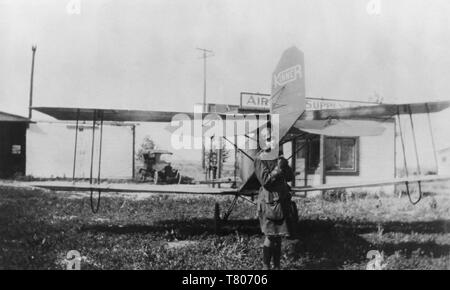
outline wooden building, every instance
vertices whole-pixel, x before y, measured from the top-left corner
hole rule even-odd
[[[30,120],[26,118],[19,116],[3,112],[0,111],[0,178],[11,178],[20,175],[24,175],[26,171],[26,133]]]

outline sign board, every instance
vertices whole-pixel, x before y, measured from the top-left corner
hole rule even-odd
[[[271,96],[268,94],[250,93],[242,92],[241,95],[241,108],[248,109],[270,110],[270,98]]]
[[[335,109],[347,108],[364,106],[377,105],[377,103],[371,102],[362,102],[354,101],[336,100],[328,99],[310,98],[306,98],[306,104],[305,109],[308,111],[314,110]],[[241,108],[247,109],[266,110],[270,110],[270,100],[271,96],[268,94],[253,93],[249,93],[243,92],[241,95]]]
[[[307,98],[306,101],[306,105],[305,109],[308,111],[318,110],[331,109],[338,109],[356,107],[375,105],[377,105],[377,103],[367,102],[349,101],[337,100],[325,99]]]

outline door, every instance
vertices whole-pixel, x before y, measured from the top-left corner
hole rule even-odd
[[[22,123],[9,122],[0,123],[0,178],[11,178],[15,175],[25,175],[25,146],[26,124]]]

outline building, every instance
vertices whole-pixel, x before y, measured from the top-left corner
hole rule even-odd
[[[56,121],[41,121],[31,124],[27,132],[27,145],[26,174],[38,178],[72,178],[74,170],[74,164],[75,134],[76,126],[74,122]],[[103,130],[101,160],[99,162],[100,128],[99,124],[95,126],[93,173],[93,177],[97,179],[99,168],[101,168],[101,177],[115,179],[129,179],[133,177],[134,171],[134,144],[135,124],[105,123]],[[92,143],[92,122],[80,122],[78,129],[75,165],[75,178],[90,178]]]
[[[30,120],[26,118],[19,116],[3,112],[0,112],[0,178],[11,178],[20,175],[24,175],[26,171],[26,133]]]
[[[283,145],[283,153],[286,158],[292,156],[291,165],[295,172],[295,179],[292,186],[310,186],[326,184],[361,183],[377,180],[389,180],[396,177],[396,126],[395,117],[378,119],[363,119],[369,124],[376,124],[385,128],[384,132],[377,136],[343,137],[333,137],[311,134],[304,134]],[[270,95],[265,94],[241,93],[241,100],[238,111],[244,113],[268,112]],[[306,110],[336,109],[361,106],[378,105],[374,102],[362,102],[341,100],[306,98]],[[394,186],[389,186],[379,187],[356,188],[355,191],[380,192],[378,191],[393,192]],[[225,107],[211,104],[206,107],[210,110]],[[235,111],[235,106],[225,105],[226,111]],[[237,158],[246,162],[246,157],[239,153]],[[350,125],[359,120],[345,120]]]
[[[295,171],[294,186],[302,186],[328,184],[361,183],[377,180],[387,180],[395,178],[396,166],[395,118],[382,119],[364,119],[369,124],[375,124],[386,128],[381,135],[375,136],[345,137],[333,137],[321,135],[307,134],[298,138],[284,145],[284,155],[289,156],[293,153],[292,166]],[[305,110],[334,109],[359,106],[376,105],[375,103],[319,99],[307,99]],[[391,193],[394,189],[393,185],[375,188],[358,188],[354,191],[386,191]],[[359,120],[345,120],[350,125]]]

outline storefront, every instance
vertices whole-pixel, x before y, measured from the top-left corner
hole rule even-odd
[[[383,180],[395,178],[396,164],[395,131],[396,125],[394,117],[378,119],[363,119],[368,128],[372,126],[384,127],[383,133],[376,136],[361,136],[357,137],[343,136],[335,137],[305,132],[301,132],[295,139],[283,145],[283,152],[285,156],[292,156],[291,165],[295,172],[294,186],[308,186],[325,184],[360,183],[376,180]],[[335,109],[374,105],[378,103],[312,98],[306,98],[306,111],[329,109]],[[269,99],[271,95],[244,93],[241,96],[241,110],[251,110],[255,111],[268,110],[268,102],[264,99]],[[394,190],[392,186],[373,188],[363,188],[367,191],[389,191]],[[349,127],[362,120],[344,120]]]

